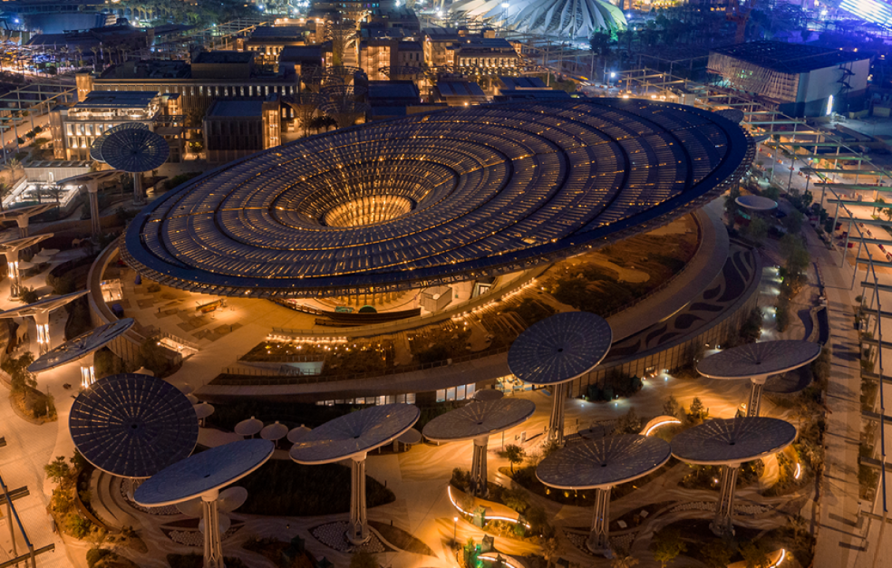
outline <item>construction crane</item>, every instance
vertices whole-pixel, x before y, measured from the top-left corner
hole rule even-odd
[[[741,9],[739,0],[728,0],[726,7],[726,18],[728,21],[735,22],[737,26],[737,30],[735,36],[735,43],[743,43],[745,39],[746,26],[755,2],[755,0],[749,0],[745,9]]]

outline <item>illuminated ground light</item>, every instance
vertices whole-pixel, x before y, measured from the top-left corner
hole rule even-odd
[[[499,555],[485,554],[487,555],[479,555],[477,559],[492,563],[496,563],[501,559],[502,563],[509,568],[522,568],[520,565],[512,563],[512,562],[503,556]]]
[[[450,501],[456,510],[465,515],[472,517],[475,513],[464,510],[455,500],[451,492],[451,485],[447,485],[447,493]],[[521,523],[520,519],[493,515],[486,515],[485,520],[492,520],[503,521],[515,524]],[[532,526],[527,523],[522,524],[529,530]]]
[[[664,426],[669,425],[674,425],[681,424],[681,421],[678,419],[668,419],[656,423],[647,428],[643,435],[648,436],[652,433],[657,429]]]

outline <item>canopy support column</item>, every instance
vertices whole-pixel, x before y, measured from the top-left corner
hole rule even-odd
[[[351,492],[350,522],[346,536],[349,542],[355,545],[363,544],[370,539],[367,523],[366,488],[365,471],[365,465],[366,453],[352,456],[351,463],[351,471],[352,475]]]
[[[204,522],[204,559],[203,568],[225,568],[222,549],[222,541],[220,533],[218,502],[218,490],[201,496]]]
[[[760,415],[761,399],[765,382],[765,378],[759,379],[751,379],[751,389],[747,406],[746,417],[757,417]]]
[[[100,234],[101,228],[98,201],[98,182],[95,180],[90,180],[87,184],[88,195],[90,207],[92,235],[96,236]]]
[[[595,502],[591,532],[586,542],[587,547],[592,553],[599,554],[610,555],[610,549],[608,536],[609,522],[609,508],[611,488],[596,488]]]
[[[8,268],[7,276],[8,276],[10,280],[11,296],[15,298],[19,296],[21,289],[21,283],[20,274],[18,266],[18,250],[5,251],[4,253],[6,257]]]
[[[142,186],[141,173],[133,173],[134,202],[135,204],[143,203],[144,199],[144,195]]]
[[[22,214],[15,218],[19,230],[20,238],[24,238],[29,236],[29,226],[30,216]]]
[[[489,435],[476,437],[473,441],[473,452],[471,474],[471,492],[476,496],[483,498],[488,497],[487,464],[487,454]]]
[[[553,403],[551,415],[549,423],[549,429],[547,439],[547,443],[554,443],[561,447],[564,445],[564,417],[565,401],[567,389],[566,383],[559,383],[552,386],[554,402]]]
[[[37,337],[39,352],[41,354],[45,354],[51,349],[50,330],[49,323],[50,315],[49,311],[40,311],[33,314],[37,330]]]
[[[81,369],[82,387],[86,389],[90,388],[96,381],[94,366],[94,359],[95,351],[92,351],[81,360]]]
[[[720,494],[714,519],[710,526],[711,531],[718,536],[734,535],[734,530],[732,520],[733,505],[736,483],[740,464],[735,464],[731,465],[723,465],[722,468]]]

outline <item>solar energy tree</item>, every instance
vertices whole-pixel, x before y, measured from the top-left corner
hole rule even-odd
[[[524,331],[511,346],[508,355],[508,366],[516,377],[526,382],[551,388],[553,397],[553,405],[548,427],[547,440],[562,446],[564,442],[564,410],[567,393],[567,383],[586,374],[595,368],[608,353],[612,340],[612,331],[606,320],[594,314],[585,312],[565,312],[550,317],[535,324]]]

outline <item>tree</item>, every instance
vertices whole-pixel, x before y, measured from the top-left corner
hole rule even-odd
[[[26,304],[31,304],[39,300],[39,295],[37,291],[32,288],[26,287],[22,287],[19,297],[20,300]]]
[[[61,485],[65,479],[69,476],[71,469],[64,456],[58,456],[55,460],[44,466],[45,474],[49,478],[55,483]]]
[[[21,167],[21,163],[18,159],[14,158],[10,158],[5,164],[4,168],[10,175],[11,180],[15,181],[17,178],[18,169]]]
[[[502,491],[501,498],[505,505],[521,514],[530,506],[525,489],[520,488],[513,489],[509,488]]]
[[[542,554],[547,563],[546,568],[551,568],[556,562],[560,553],[560,547],[557,539],[553,537],[551,538],[541,539],[540,545]]]
[[[49,186],[48,191],[51,197],[53,197],[56,202],[57,208],[61,206],[61,196],[65,192],[64,188],[56,184]]]
[[[519,446],[512,444],[505,447],[504,453],[506,458],[509,462],[512,476],[514,472],[514,466],[523,462],[525,454],[524,450]]]
[[[654,558],[664,568],[676,558],[687,550],[687,545],[682,539],[680,530],[673,528],[667,528],[655,534],[651,542],[650,549],[653,553]]]
[[[746,233],[748,237],[757,243],[760,243],[764,240],[768,233],[768,225],[766,221],[760,217],[754,217],[750,222],[746,229]]]
[[[669,416],[678,417],[684,415],[684,408],[678,402],[676,398],[672,395],[670,395],[663,405],[663,413]]]
[[[3,206],[2,201],[8,196],[12,190],[12,186],[9,184],[4,182],[0,182],[0,211],[3,211]]]
[[[617,551],[616,556],[611,561],[611,568],[631,568],[639,564],[639,560],[626,551]]]
[[[746,568],[767,568],[772,564],[766,548],[762,543],[750,541],[741,545],[739,551],[744,560]]]
[[[14,393],[24,392],[26,388],[34,388],[37,384],[33,374],[26,369],[34,362],[34,357],[32,353],[27,352],[18,357],[9,357],[0,364],[0,368],[10,376],[11,391]]]
[[[874,208],[874,214],[877,214],[879,208],[878,205],[880,204],[885,204],[885,200],[881,197],[879,197],[875,199],[875,204],[878,204]]]
[[[708,416],[708,412],[699,398],[695,397],[692,401],[689,410],[689,414],[692,421],[698,421],[703,419]]]
[[[705,563],[711,568],[726,568],[731,560],[733,552],[728,545],[721,539],[715,539],[710,542],[701,548],[701,554]]]
[[[633,408],[630,408],[628,412],[616,422],[614,429],[614,434],[636,434],[642,429],[642,420],[638,417]]]
[[[351,554],[349,566],[351,568],[378,568],[379,566],[374,554],[363,550],[359,550]]]

